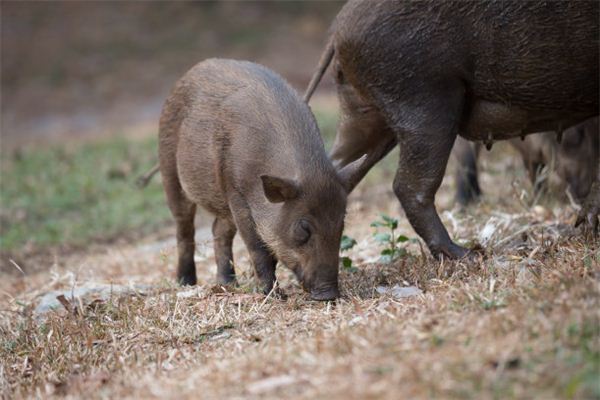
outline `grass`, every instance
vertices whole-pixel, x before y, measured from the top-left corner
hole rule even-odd
[[[204,398],[385,398],[410,397],[465,398],[598,398],[597,372],[600,366],[600,347],[598,339],[598,276],[600,260],[596,257],[590,269],[581,262],[578,251],[596,251],[583,242],[555,238],[557,242],[538,251],[530,261],[544,264],[539,273],[519,272],[522,261],[500,269],[495,258],[468,264],[447,264],[444,272],[437,263],[414,254],[390,264],[362,264],[356,272],[341,271],[343,298],[335,304],[310,302],[288,272],[279,277],[290,297],[287,301],[270,299],[246,290],[224,292],[203,284],[190,296],[177,296],[185,291],[170,284],[157,282],[153,289],[140,294],[78,304],[52,312],[42,319],[34,317],[27,295],[0,313],[0,386],[7,397],[49,396],[104,397],[195,397],[200,386]],[[401,299],[374,294],[373,287],[406,282],[417,283],[426,293],[415,298]],[[253,280],[250,274],[242,274],[242,287]]]
[[[176,287],[173,277],[177,256],[175,244],[166,242],[142,251],[137,243],[120,242],[104,246],[101,251],[66,257],[59,252],[54,267],[20,275],[3,275],[0,284],[0,395],[5,398],[122,398],[224,398],[276,399],[285,398],[460,398],[503,399],[507,398],[600,399],[598,376],[600,372],[600,250],[598,241],[582,239],[571,226],[576,213],[570,205],[543,201],[532,208],[520,200],[525,190],[521,162],[511,153],[492,153],[493,158],[484,158],[482,181],[486,193],[481,203],[461,212],[442,205],[439,212],[452,237],[461,242],[476,238],[486,224],[491,230],[482,255],[473,261],[437,262],[424,253],[420,240],[401,240],[402,256],[385,263],[380,261],[382,245],[396,244],[400,235],[414,236],[406,219],[398,214],[398,203],[390,189],[395,160],[388,158],[349,200],[343,256],[350,260],[349,267],[340,269],[341,299],[335,303],[311,302],[288,270],[278,267],[278,281],[289,298],[285,301],[259,295],[246,252],[238,243],[234,248],[240,288],[227,291],[213,285],[215,273],[210,241],[199,243],[196,258],[199,285],[193,289]],[[37,231],[52,232],[45,221],[53,217],[64,245],[119,232],[148,228],[169,218],[158,178],[143,192],[131,187],[136,176],[154,163],[155,145],[153,139],[111,139],[61,148],[26,148],[17,153],[2,153],[3,246],[5,221],[28,226],[25,243],[35,237],[39,246],[55,246],[38,238]],[[122,286],[130,282],[148,284],[147,288],[131,294],[97,298],[68,299],[61,308],[39,316],[34,311],[42,295],[54,290],[70,291],[77,286],[98,281]],[[417,286],[423,293],[406,299],[378,293],[377,286]],[[328,143],[336,118],[316,112]],[[446,180],[438,193],[441,199],[453,197],[453,185]],[[378,234],[389,233],[375,237],[371,224],[381,218]],[[131,215],[118,208],[134,210],[141,216]],[[115,212],[119,218],[102,214]]]
[[[156,151],[156,142],[155,138],[141,139],[112,138],[99,141],[69,145],[60,145],[28,147],[2,153],[0,202],[1,224],[0,251],[17,253],[26,249],[42,249],[51,246],[82,246],[97,240],[104,240],[141,230],[147,233],[165,223],[169,218],[160,182],[157,178],[142,192],[133,185],[134,178],[154,163]]]

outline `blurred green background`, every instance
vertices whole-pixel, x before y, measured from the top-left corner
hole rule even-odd
[[[0,267],[11,269],[9,258],[24,264],[33,255],[55,254],[118,240],[132,241],[144,235],[171,230],[172,224],[158,175],[143,191],[135,187],[134,180],[156,162],[157,124],[161,106],[175,80],[194,64],[209,57],[245,59],[261,63],[277,71],[300,91],[304,90],[320,57],[330,24],[343,2],[318,2],[251,2],[23,2],[3,1],[1,18],[2,62],[2,87],[0,169]],[[327,146],[331,146],[337,121],[337,105],[331,77],[323,79],[311,105],[321,128]],[[367,183],[392,174],[394,161],[388,161],[369,175]]]

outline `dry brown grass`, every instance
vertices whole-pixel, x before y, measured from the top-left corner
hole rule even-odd
[[[159,254],[130,247],[112,248],[90,257],[48,261],[54,265],[49,272],[4,280],[0,286],[4,293],[0,316],[0,387],[4,397],[198,398],[597,398],[600,394],[598,379],[600,356],[599,332],[600,254],[597,242],[585,241],[570,226],[576,212],[568,205],[554,206],[551,202],[531,209],[520,204],[510,183],[515,174],[485,175],[483,181],[503,187],[465,214],[447,208],[451,184],[445,182],[440,198],[446,224],[457,239],[475,238],[488,223],[492,234],[484,246],[486,255],[473,262],[435,262],[422,253],[418,242],[408,245],[409,255],[387,265],[372,262],[379,250],[372,240],[369,224],[381,210],[393,215],[398,205],[386,188],[372,187],[355,195],[349,207],[348,230],[360,243],[349,253],[359,270],[341,272],[343,298],[334,304],[310,302],[287,270],[278,271],[279,280],[290,299],[282,301],[256,294],[243,249],[238,251],[238,266],[242,273],[240,289],[229,293],[211,286],[214,272],[208,242],[200,246],[198,268],[201,285],[192,290],[180,289],[164,278],[173,270],[174,246],[166,243]],[[135,295],[115,296],[109,300],[69,304],[40,318],[32,313],[39,295],[52,289],[72,287],[84,281],[152,283],[152,289]],[[423,295],[400,299],[375,293],[376,285],[416,285],[424,291]],[[400,233],[412,234],[405,220],[401,219]],[[497,168],[504,171],[519,163],[512,161]]]

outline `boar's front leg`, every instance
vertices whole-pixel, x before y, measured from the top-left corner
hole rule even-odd
[[[235,224],[229,219],[221,217],[217,217],[214,221],[212,227],[214,251],[217,267],[217,284],[222,285],[228,285],[235,284],[236,280],[233,262],[233,257],[232,248],[233,240],[237,230]]]
[[[263,293],[268,294],[273,288],[275,281],[275,271],[277,260],[260,237],[256,231],[256,227],[249,208],[245,201],[236,194],[229,199],[231,211],[236,225],[249,253],[251,261],[254,267],[256,275]]]
[[[330,154],[330,158],[338,170],[365,155],[366,153],[367,157],[365,161],[346,184],[350,191],[357,185],[373,166],[390,152],[396,145],[396,135],[389,128],[379,110],[362,98],[351,85],[340,81],[342,75],[338,72],[338,97],[341,108],[341,114],[336,136]]]
[[[448,160],[457,132],[463,104],[464,88],[459,81],[442,83],[433,87],[421,87],[422,91],[413,98],[405,98],[401,101],[383,96],[381,103],[391,107],[385,111],[392,127],[397,134],[400,151],[400,156],[398,168],[393,184],[394,192],[400,201],[411,224],[417,233],[424,239],[433,255],[437,257],[461,258],[467,254],[468,250],[452,242],[437,213],[434,202],[436,193],[442,181]]]

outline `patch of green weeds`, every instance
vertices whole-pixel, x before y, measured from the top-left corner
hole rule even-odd
[[[142,191],[133,186],[134,179],[155,163],[157,143],[155,138],[139,140],[120,138],[111,138],[100,141],[76,144],[65,147],[60,145],[28,147],[2,153],[0,168],[2,178],[0,182],[0,251],[17,251],[26,244],[38,249],[59,244],[82,245],[96,239],[107,239],[134,231],[155,229],[171,219],[159,179],[155,179]]]
[[[402,245],[410,240],[409,238],[403,235],[399,235],[396,231],[398,227],[398,220],[384,214],[380,214],[380,219],[372,222],[370,226],[375,228],[374,237],[377,242],[384,247],[380,254],[380,261],[384,263],[389,263],[398,258],[407,255],[406,250]]]
[[[342,253],[351,249],[357,244],[356,240],[346,235],[342,235],[340,246],[340,250]],[[341,259],[342,265],[344,269],[350,272],[354,272],[358,269],[353,265],[353,262],[351,258],[347,256],[342,256]]]
[[[598,338],[600,335],[600,328],[596,321],[586,321],[581,324],[572,324],[567,327],[567,339],[570,346],[576,351],[571,356],[570,362],[575,373],[568,381],[563,389],[566,398],[589,398],[600,399],[600,380],[598,379],[600,372],[600,350],[598,347]]]

